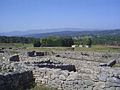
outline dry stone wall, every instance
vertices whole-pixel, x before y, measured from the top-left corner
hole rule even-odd
[[[76,72],[72,71],[57,69],[51,68],[53,69],[47,68],[39,68],[38,66],[34,66],[34,68],[30,66],[28,67],[30,68],[34,71],[33,72],[35,78],[35,82],[39,85],[47,85],[51,87],[57,88],[59,90],[120,90],[120,72],[119,68],[105,67],[100,67],[98,62],[86,61],[75,60],[71,60],[55,57],[50,57],[49,59],[53,60],[53,61],[57,62],[58,59],[58,62],[67,63],[71,64],[76,65]],[[41,59],[42,60],[46,58]]]
[[[34,84],[34,79],[32,71],[24,71],[20,72],[11,72],[7,73],[9,72],[5,73],[0,73],[0,90],[25,90],[30,87]]]
[[[118,73],[106,74],[102,72],[101,74],[97,75],[90,75],[82,73],[74,72],[63,71],[59,69],[54,70],[52,69],[44,68],[40,68],[33,71],[36,79],[36,83],[40,84],[41,85],[48,85],[52,87],[57,88],[60,90],[120,90],[120,79],[119,75],[115,75]]]

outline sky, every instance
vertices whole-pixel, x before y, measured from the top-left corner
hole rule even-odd
[[[61,28],[81,28],[100,29],[116,29],[120,28],[120,0],[0,0],[0,32],[20,31],[23,31],[35,29],[42,29]]]

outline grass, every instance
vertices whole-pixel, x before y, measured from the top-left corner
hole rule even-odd
[[[56,89],[45,86],[36,86],[33,88],[29,90],[58,90]]]
[[[13,50],[11,51],[10,52],[11,55],[18,54],[20,52]]]
[[[0,43],[0,48],[8,48],[6,49],[13,48],[18,48],[31,47],[32,45],[33,44],[28,44],[16,43]]]
[[[120,63],[118,63],[113,66],[114,67],[120,67]]]
[[[3,60],[3,58],[4,57],[0,56],[0,60]]]
[[[27,49],[29,49],[29,50],[42,51],[51,51],[56,50],[54,51],[59,51],[72,50],[72,48],[70,47],[31,47]]]
[[[98,45],[94,45],[90,48],[86,48],[84,47],[80,48],[82,47],[77,47],[73,50],[78,51],[96,51],[101,52],[99,51],[104,52],[120,52],[120,47],[110,46]],[[44,51],[54,51],[52,50],[60,51],[71,50],[72,52],[72,48],[70,47],[41,47],[37,48],[32,47],[28,48],[30,50],[41,51],[39,50]]]
[[[51,51],[55,50],[58,51],[71,50],[72,52],[72,48],[70,47],[33,47],[32,44],[28,44],[14,43],[0,43],[0,48],[27,48],[27,50],[43,51]],[[120,45],[119,47],[113,46],[98,45],[92,45],[92,47],[91,48],[87,48],[81,47],[83,48],[79,47],[77,47],[73,50],[78,51],[95,51],[110,52],[120,52]]]
[[[81,51],[96,51],[109,52],[120,52],[120,47],[111,46],[99,45],[94,45],[90,48],[86,48],[82,47],[84,48],[79,48],[79,47],[74,50]]]

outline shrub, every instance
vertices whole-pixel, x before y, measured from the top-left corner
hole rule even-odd
[[[40,41],[35,41],[33,45],[35,47],[40,47],[41,45]]]

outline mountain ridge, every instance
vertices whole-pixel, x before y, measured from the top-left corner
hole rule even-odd
[[[54,28],[50,29],[35,29],[23,31],[16,31],[6,32],[0,33],[0,35],[7,36],[22,36],[31,34],[44,33],[49,33],[54,32],[58,31],[56,32],[63,31],[73,31],[71,30],[79,31],[84,30],[86,29],[78,28]],[[87,28],[86,30],[88,30]]]
[[[0,33],[0,36],[18,36],[29,37],[33,37],[38,38],[52,36],[76,36],[91,35],[105,35],[103,34],[108,35],[106,34],[113,35],[120,35],[120,29],[116,29],[106,30],[94,29],[90,29],[76,28],[58,28],[56,29],[43,29],[37,30],[23,31],[17,31],[6,33]]]
[[[88,35],[86,36],[99,35],[119,35],[120,37],[120,29],[116,30],[109,30],[95,31],[96,30],[92,31],[62,31],[58,32],[44,33],[38,34],[26,35],[26,37],[32,37],[39,38],[43,37],[56,36],[84,36]]]

